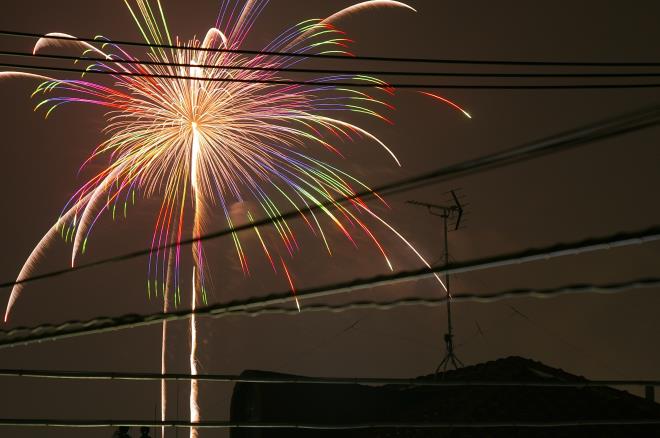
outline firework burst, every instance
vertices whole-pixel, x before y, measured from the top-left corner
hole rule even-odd
[[[275,247],[256,226],[253,231],[273,272],[282,274],[295,294],[287,261],[299,251],[297,236],[287,221],[278,218],[284,207],[297,210],[306,227],[322,241],[329,254],[332,250],[327,235],[332,227],[355,245],[351,230],[358,230],[372,242],[390,270],[394,268],[371,223],[379,224],[394,234],[428,266],[414,247],[360,198],[353,198],[357,191],[369,188],[347,173],[304,152],[312,144],[341,155],[336,143],[365,138],[384,150],[400,166],[395,155],[377,136],[341,117],[347,111],[390,122],[382,113],[392,108],[387,101],[394,92],[385,81],[366,75],[337,75],[313,79],[318,85],[267,83],[285,80],[286,69],[304,61],[304,57],[264,55],[248,56],[227,50],[239,50],[268,0],[222,0],[217,24],[200,40],[181,41],[171,37],[160,0],[124,0],[148,45],[147,64],[100,36],[97,43],[82,42],[67,34],[51,34],[39,40],[33,52],[54,46],[83,50],[79,62],[87,62],[87,70],[110,73],[110,85],[85,79],[59,79],[23,72],[1,72],[0,78],[21,76],[41,80],[33,95],[45,96],[36,107],[44,110],[46,117],[62,105],[81,102],[108,108],[105,138],[84,164],[104,158],[110,163],[84,183],[69,200],[55,224],[36,246],[17,278],[21,280],[29,276],[43,251],[58,234],[73,244],[71,264],[86,250],[90,233],[103,213],[109,210],[112,216],[123,215],[138,197],[157,197],[161,203],[151,240],[147,287],[150,296],[164,296],[165,310],[182,302],[181,249],[177,242],[204,234],[212,210],[222,213],[229,228],[235,225],[229,209],[236,202],[250,201],[256,210],[245,212],[247,224],[261,216],[270,218],[279,242]],[[401,2],[374,0],[355,4],[324,19],[307,20],[288,29],[263,48],[265,52],[284,52],[300,54],[347,54],[350,41],[334,24],[345,15],[376,7],[413,8]],[[192,247],[192,282],[190,302],[192,308],[206,301],[206,270],[203,246],[197,241]],[[239,264],[245,274],[249,273],[248,256],[236,232],[232,236]],[[191,374],[197,374],[196,354],[198,333],[195,317],[191,321]],[[196,381],[191,382],[191,421],[199,421]],[[5,315],[5,321],[24,287],[20,284],[13,289]],[[375,85],[370,91],[335,84],[349,81]],[[431,95],[459,109],[463,110],[441,96]],[[161,415],[165,418],[165,383]],[[163,352],[168,327],[163,325]],[[84,61],[92,55],[102,61]],[[337,201],[347,197],[351,199],[345,205]]]

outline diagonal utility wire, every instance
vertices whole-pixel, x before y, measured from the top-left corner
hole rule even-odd
[[[539,140],[444,167],[425,173],[384,184],[371,190],[366,190],[353,195],[311,206],[303,211],[312,211],[330,207],[359,198],[370,199],[379,194],[393,194],[485,171],[577,147],[594,141],[606,139],[659,124],[660,120],[660,106],[655,106],[626,114]],[[0,288],[10,288],[16,285],[68,274],[93,267],[132,259],[149,255],[152,250],[162,250],[179,245],[189,245],[195,242],[216,239],[233,233],[268,225],[276,221],[294,218],[302,213],[296,211],[290,211],[283,214],[251,223],[206,234],[197,238],[185,239],[178,243],[166,244],[153,249],[149,248],[78,265],[71,268],[56,270],[15,281],[7,281],[0,283]]]
[[[544,261],[552,258],[602,250],[643,244],[660,240],[660,225],[645,230],[589,239],[541,248],[483,258],[465,262],[404,271],[367,278],[359,278],[344,282],[298,290],[294,297],[289,291],[273,294],[263,297],[199,307],[195,311],[187,310],[141,315],[130,314],[117,317],[100,317],[85,321],[70,321],[56,325],[46,324],[33,327],[21,327],[0,331],[0,349],[21,345],[27,345],[40,342],[115,331],[158,324],[164,321],[188,320],[192,315],[201,316],[221,317],[239,314],[247,314],[272,306],[290,303],[294,301],[344,294],[381,286],[397,284],[431,277],[435,274],[456,274],[508,266],[535,261]],[[525,295],[537,296],[538,291],[505,291],[491,294],[487,296],[477,295],[457,295],[451,299],[457,301],[491,301]],[[612,291],[620,291],[626,288],[658,287],[658,279],[636,281],[611,288]],[[551,291],[540,292],[540,296],[547,297],[569,292],[561,288]],[[589,286],[596,292],[599,286]],[[605,291],[607,287],[599,289]]]
[[[376,56],[352,56],[332,54],[315,54],[295,52],[265,51],[240,49],[194,48],[179,45],[155,44],[131,41],[113,40],[102,38],[51,36],[44,34],[6,30],[0,30],[0,35],[33,38],[46,38],[55,40],[76,41],[92,43],[153,48],[162,48],[193,51],[198,52],[223,53],[229,53],[250,55],[307,58],[335,59],[347,61],[372,61],[406,63],[426,63],[480,65],[507,65],[530,66],[577,66],[592,67],[596,66],[603,67],[660,67],[660,62],[650,61],[635,61],[631,62],[621,61],[598,61],[586,62],[582,61],[513,60],[495,60],[453,59],[423,58],[392,57]]]
[[[0,56],[21,57],[27,58],[80,61],[127,65],[139,65],[194,68],[209,70],[228,70],[274,72],[346,75],[401,76],[424,77],[448,77],[471,78],[633,78],[660,77],[660,72],[580,72],[576,73],[504,72],[487,73],[479,72],[415,71],[405,70],[360,70],[284,67],[213,64],[197,64],[163,61],[108,58],[34,53],[30,52],[0,51]]]
[[[591,89],[637,89],[660,88],[660,83],[643,83],[623,84],[619,83],[601,84],[543,84],[539,85],[533,84],[526,85],[506,84],[481,85],[461,84],[443,84],[431,83],[427,84],[403,83],[346,82],[323,80],[304,81],[277,79],[251,79],[243,78],[203,76],[151,73],[125,72],[65,67],[41,66],[24,64],[6,63],[0,63],[0,67],[7,68],[15,68],[28,70],[68,72],[86,74],[93,74],[123,77],[137,77],[184,80],[207,82],[218,82],[277,85],[290,85],[325,87],[379,88],[420,89],[447,89],[520,90]]]

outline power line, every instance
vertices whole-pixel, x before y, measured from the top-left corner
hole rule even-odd
[[[305,81],[270,79],[253,79],[218,77],[211,77],[129,72],[119,72],[65,67],[37,66],[24,64],[0,63],[0,67],[42,71],[51,71],[93,74],[126,77],[139,77],[186,80],[208,82],[219,82],[274,85],[295,85],[304,86],[327,87],[382,88],[417,89],[468,89],[497,90],[526,90],[589,89],[637,89],[660,88],[660,83],[610,84],[555,84],[533,85],[491,85],[449,84],[420,84],[402,83],[390,84],[386,83],[356,82]]]
[[[168,373],[164,374],[80,371],[28,370],[16,369],[0,369],[0,377],[13,377],[64,380],[107,380],[138,381],[183,381],[194,380],[210,382],[227,383],[293,384],[344,385],[384,385],[422,387],[567,387],[576,388],[622,386],[660,386],[660,380],[631,380],[617,379],[562,381],[539,380],[535,381],[503,381],[481,380],[448,380],[429,378],[406,379],[398,378],[344,378],[285,376],[267,376],[251,377],[247,375],[212,374],[198,374]]]
[[[345,423],[300,423],[213,421],[192,422],[175,420],[158,421],[150,420],[90,420],[68,419],[11,419],[5,418],[0,420],[0,426],[27,427],[49,427],[84,428],[113,428],[121,426],[136,427],[161,427],[211,429],[247,428],[252,429],[287,429],[332,430],[400,429],[432,429],[461,428],[470,429],[493,428],[553,428],[599,426],[633,426],[656,425],[660,424],[660,419],[637,419],[633,420],[619,419],[592,420],[534,421],[521,420],[517,421],[454,422],[450,421],[440,422],[388,422],[380,421]]]
[[[326,69],[310,68],[250,66],[215,64],[198,64],[144,60],[86,57],[68,55],[36,54],[30,52],[0,51],[0,56],[6,56],[49,59],[97,62],[117,64],[196,68],[201,69],[278,72],[353,75],[403,76],[440,77],[501,78],[629,78],[660,77],[660,72],[642,72],[624,73],[620,72],[574,73],[546,73],[528,72],[522,73],[518,72],[512,73],[442,72],[436,71],[432,72],[412,71]]]
[[[660,66],[660,62],[647,62],[603,61],[588,62],[578,61],[496,60],[452,59],[371,56],[351,56],[331,54],[322,54],[234,49],[203,48],[199,47],[195,48],[177,45],[154,44],[131,41],[103,39],[84,37],[51,36],[44,34],[4,30],[0,30],[0,35],[35,38],[46,38],[55,40],[76,41],[92,43],[153,48],[160,48],[193,51],[198,52],[225,53],[240,54],[260,56],[271,56],[305,58],[336,59],[341,60],[410,63],[464,64],[469,65],[507,65],[530,66],[572,66],[595,67],[655,67]]]
[[[507,299],[524,297],[545,298],[551,298],[561,295],[569,295],[586,293],[609,294],[614,294],[632,290],[652,288],[660,288],[660,278],[643,278],[626,282],[605,284],[607,285],[585,284],[568,285],[555,288],[545,288],[541,289],[523,288],[495,292],[452,295],[452,301],[463,302],[489,303]],[[447,299],[405,298],[386,302],[378,301],[359,301],[336,305],[307,305],[299,311],[297,309],[281,307],[269,307],[251,310],[241,310],[229,312],[232,316],[239,315],[252,316],[273,315],[277,314],[284,315],[296,315],[301,312],[331,312],[336,313],[354,310],[389,310],[402,307],[437,307],[445,304]]]
[[[569,149],[592,142],[643,129],[660,123],[660,106],[654,106],[649,108],[626,114],[597,123],[589,125],[508,149],[440,168],[426,173],[384,184],[371,190],[367,190],[332,201],[327,201],[317,205],[310,206],[304,211],[313,211],[334,206],[339,203],[344,203],[358,198],[371,199],[376,194],[393,194],[485,171]],[[163,245],[156,248],[149,248],[78,265],[74,267],[44,273],[17,280],[0,283],[0,287],[5,289],[17,285],[63,275],[106,264],[119,262],[149,255],[152,250],[163,250],[179,245],[185,246],[195,242],[215,239],[237,232],[268,225],[275,221],[296,218],[301,212],[294,210],[276,216],[251,223],[206,234],[197,238],[186,239],[179,242]]]
[[[248,314],[256,309],[288,303],[298,300],[326,297],[380,286],[391,285],[431,277],[435,274],[456,274],[501,267],[564,256],[641,244],[660,240],[660,225],[645,230],[629,233],[620,233],[605,237],[587,239],[566,244],[558,244],[547,247],[488,257],[465,262],[398,272],[391,274],[375,276],[364,279],[359,278],[344,282],[298,290],[294,296],[288,291],[273,294],[263,297],[199,307],[195,311],[187,310],[141,315],[132,314],[115,317],[100,317],[85,321],[74,320],[55,325],[45,324],[33,327],[21,327],[0,331],[0,349],[21,345],[28,345],[49,340],[55,340],[160,324],[163,321],[185,320],[193,316],[208,316],[216,318],[233,315]],[[494,300],[510,298],[512,291],[494,293],[485,298],[475,295],[463,298],[459,295],[453,296],[455,300],[469,301]],[[545,291],[544,297],[566,293],[559,288],[556,292]],[[516,292],[515,296],[525,296],[523,292]],[[533,292],[526,295],[535,296]]]

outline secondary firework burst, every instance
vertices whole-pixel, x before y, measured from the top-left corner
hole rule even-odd
[[[346,15],[381,6],[415,10],[402,2],[375,0],[358,3],[322,19],[307,20],[286,30],[262,51],[271,53],[248,56],[238,52],[268,0],[223,0],[215,26],[200,40],[182,41],[171,36],[160,0],[124,0],[149,47],[145,61],[101,36],[94,42],[82,42],[67,34],[50,34],[36,42],[35,53],[52,46],[82,51],[78,63],[85,63],[88,74],[79,79],[59,79],[26,72],[1,72],[0,77],[25,77],[41,80],[33,95],[45,97],[37,106],[48,117],[62,105],[79,103],[108,108],[105,138],[83,165],[106,158],[109,165],[85,182],[72,196],[54,225],[36,246],[17,277],[19,281],[29,276],[46,247],[59,235],[73,244],[71,264],[86,250],[92,229],[106,210],[113,216],[124,215],[138,197],[161,199],[151,241],[152,251],[148,264],[148,295],[165,297],[165,309],[182,301],[182,293],[189,289],[192,308],[206,301],[205,254],[201,242],[192,245],[192,285],[188,289],[181,280],[181,240],[202,236],[211,221],[211,213],[220,212],[230,229],[237,219],[230,214],[232,203],[248,201],[255,209],[244,211],[246,224],[260,217],[270,218],[279,244],[265,238],[264,231],[256,227],[252,230],[273,273],[282,275],[295,295],[294,285],[287,262],[300,251],[293,225],[279,217],[283,209],[297,209],[305,227],[320,239],[329,254],[332,250],[328,234],[333,228],[356,246],[355,230],[367,237],[390,270],[393,266],[373,224],[395,234],[424,264],[429,265],[414,247],[360,198],[353,198],[357,192],[369,187],[342,170],[306,152],[312,144],[342,156],[337,144],[364,138],[382,149],[400,166],[394,152],[370,132],[344,118],[348,111],[391,123],[384,114],[393,108],[388,102],[395,91],[384,81],[374,77],[348,74],[314,78],[315,85],[286,84],[286,69],[306,60],[300,56],[276,56],[273,52],[304,54],[349,54],[350,39],[336,27],[336,22]],[[236,232],[232,236],[238,262],[246,276],[250,271],[246,249]],[[191,373],[196,374],[196,321],[191,319]],[[195,381],[191,386],[191,420],[199,421]],[[13,289],[5,315],[5,321],[24,287],[20,283]],[[350,82],[374,85],[368,90],[339,84]],[[458,109],[464,110],[442,97],[431,95]],[[167,331],[163,326],[163,349]]]

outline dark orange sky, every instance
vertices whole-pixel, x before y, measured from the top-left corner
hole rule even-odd
[[[660,223],[658,128],[653,128],[389,198],[391,210],[379,210],[432,261],[441,259],[441,221],[404,202],[409,199],[440,203],[446,199],[445,192],[459,186],[470,202],[467,227],[449,235],[452,258],[461,261],[527,248],[640,229]],[[443,58],[599,61],[658,61],[660,3],[653,1],[535,1],[465,2],[410,0],[418,14],[389,9],[356,15],[338,24],[356,41],[352,49],[359,55]],[[443,93],[471,111],[473,120],[409,91],[400,90],[394,99],[393,126],[358,118],[396,152],[404,167],[398,168],[373,144],[362,140],[343,145],[344,162],[310,146],[314,156],[330,160],[373,186],[495,151],[657,103],[658,90],[612,90],[497,91],[454,90]],[[261,369],[316,376],[410,377],[432,372],[443,356],[444,308],[403,308],[385,312],[358,311],[202,321],[201,372],[238,373],[246,369]],[[659,321],[660,291],[651,289],[610,296],[565,296],[548,300],[518,299],[492,304],[457,304],[454,311],[457,353],[466,365],[510,355],[526,356],[589,378],[660,379]],[[31,250],[54,221],[70,195],[84,180],[76,170],[103,137],[104,113],[95,108],[68,106],[45,121],[30,96],[36,84],[26,80],[0,81],[2,156],[0,233],[4,236],[0,280],[14,279]],[[135,259],[29,285],[15,308],[11,325],[32,325],[98,316],[158,311],[162,303],[145,295],[146,261]],[[158,384],[31,381],[0,379],[0,417],[152,419],[159,399]],[[659,243],[458,276],[454,292],[489,292],[517,287],[549,287],[570,283],[619,281],[658,274]],[[0,350],[0,368],[159,372],[160,327],[155,327]],[[141,39],[123,2],[5,0],[1,5],[0,29],[45,33],[55,31],[81,36],[103,35],[120,41]],[[316,239],[302,236],[302,253],[291,262],[294,279],[300,288],[386,272],[365,240],[357,251],[337,235],[331,238],[336,252],[330,258]],[[229,238],[207,244],[212,260],[211,302],[234,300],[286,289],[285,279],[268,274],[267,266],[256,261],[251,278],[244,278]],[[96,229],[84,260],[92,260],[148,246],[158,202],[141,199],[126,221],[104,218]],[[308,18],[326,16],[352,2],[335,0],[320,2],[272,0],[255,26],[246,48],[259,49],[286,27]],[[215,23],[217,0],[164,1],[171,32],[185,39],[202,35]],[[441,295],[441,291],[429,280],[398,286],[380,288],[330,301]],[[231,385],[205,383],[201,388],[202,419],[227,419]],[[0,436],[25,437],[110,437],[109,430],[6,430]],[[170,371],[187,372],[187,325],[177,322],[170,352]],[[70,245],[57,241],[44,256],[38,271],[65,267],[70,259]],[[398,269],[418,267],[415,260],[397,240],[382,234]],[[30,51],[34,40],[0,37],[0,49]],[[187,385],[180,384],[179,419],[187,418]],[[338,68],[379,68],[383,65],[335,63]],[[171,386],[170,417],[175,417],[176,389]],[[467,67],[450,67],[448,71],[466,71]],[[227,435],[202,432],[202,437]]]

